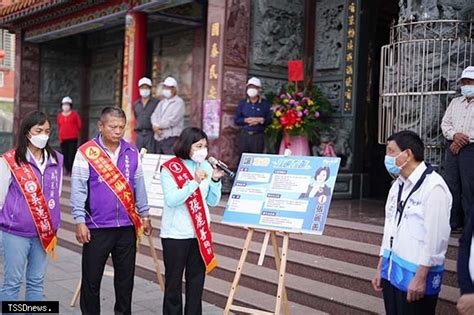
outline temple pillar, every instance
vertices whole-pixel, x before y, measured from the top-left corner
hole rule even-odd
[[[138,83],[139,79],[145,75],[146,67],[146,62],[147,24],[147,18],[145,13],[139,12],[129,12],[126,16],[125,36],[123,66],[122,101],[122,108],[126,114],[128,122],[125,133],[125,138],[133,143],[135,142],[135,134],[134,130],[135,124],[135,118],[133,112],[133,102],[139,98],[139,92]]]

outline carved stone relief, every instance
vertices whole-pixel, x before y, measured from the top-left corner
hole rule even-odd
[[[287,60],[301,59],[303,50],[303,0],[262,0],[260,1],[252,1],[251,42],[250,67],[253,69],[263,69],[268,71],[286,73]]]
[[[342,86],[342,82],[340,81],[336,81],[332,82],[327,82],[315,83],[320,89],[322,92],[328,99],[332,105],[332,110],[334,114],[340,114],[341,112]]]
[[[343,54],[344,50],[343,46],[344,40],[344,25],[345,9],[344,0],[335,0],[333,1],[318,1],[316,5],[315,47],[315,61],[314,66],[315,76],[321,75],[318,71],[340,69],[343,63]]]
[[[41,69],[41,89],[40,102],[56,102],[58,109],[61,98],[67,95],[73,98],[74,103],[80,104],[81,88],[81,84],[82,72],[79,65],[61,65],[53,63],[43,63]]]
[[[37,60],[23,59],[21,67],[21,101],[38,102],[39,98],[38,80],[39,76],[39,64]]]
[[[399,23],[410,21],[437,20],[468,20],[473,17],[474,5],[465,0],[399,0],[399,6],[400,10],[399,15]]]
[[[221,154],[220,159],[227,162],[230,168],[237,168],[240,157],[236,152],[236,147],[238,147],[239,139],[239,134],[236,127],[234,123],[234,112],[223,112],[221,120],[221,136],[219,140],[220,142],[220,152]]]
[[[89,84],[90,98],[90,102],[93,103],[100,101],[107,101],[113,103],[114,97],[114,84],[111,83],[114,82],[115,67],[110,67],[98,68],[96,67],[91,69],[90,73]]]
[[[248,57],[248,53],[249,21],[250,0],[228,0],[226,37],[225,44],[226,53],[225,58],[225,64],[243,67],[247,67]]]
[[[322,155],[326,144],[331,143],[333,144],[334,150],[337,156],[341,158],[340,170],[352,170],[354,152],[352,147],[353,119],[351,118],[332,118],[330,125],[330,130],[320,133],[320,145],[313,147],[313,155]]]
[[[286,84],[287,84],[287,81],[283,79],[276,79],[264,77],[259,77],[262,83],[263,89],[263,93],[266,94],[271,93],[278,94],[281,90],[282,87]],[[249,77],[251,76],[250,74]]]
[[[247,77],[246,69],[240,70],[235,70],[229,70],[224,73],[223,84],[224,88],[223,92],[224,98],[224,104],[223,104],[226,109],[231,109],[235,110],[240,100],[245,97],[245,93]]]

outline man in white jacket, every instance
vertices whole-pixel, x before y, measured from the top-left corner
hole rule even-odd
[[[401,131],[389,137],[387,143],[387,152],[385,158],[385,165],[388,172],[395,176],[399,175],[391,187],[386,204],[386,214],[383,239],[376,274],[371,283],[376,291],[383,291],[386,314],[435,314],[436,303],[441,286],[446,252],[450,233],[449,221],[452,198],[450,191],[442,177],[434,171],[432,166],[424,162],[424,144],[416,133],[409,131]]]

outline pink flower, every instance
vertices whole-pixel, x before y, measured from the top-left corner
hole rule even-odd
[[[304,114],[300,111],[298,111],[297,114],[298,117],[302,117],[303,115]]]
[[[318,118],[320,117],[320,112],[318,111],[315,112],[315,117]]]
[[[302,98],[303,94],[302,92],[298,92],[297,94],[300,98],[301,96]]]
[[[285,99],[286,98],[286,94],[281,94],[280,97],[280,99]]]
[[[295,104],[295,100],[293,99],[292,98],[289,102],[289,104],[294,105]]]
[[[310,110],[306,109],[302,112],[306,115],[310,112],[308,111]]]

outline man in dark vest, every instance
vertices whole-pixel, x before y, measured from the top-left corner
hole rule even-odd
[[[138,81],[140,99],[136,101],[133,108],[136,121],[135,129],[136,135],[136,145],[139,150],[146,148],[148,153],[155,153],[154,134],[151,123],[151,116],[156,108],[159,101],[151,96],[152,81],[148,78],[144,77]]]

